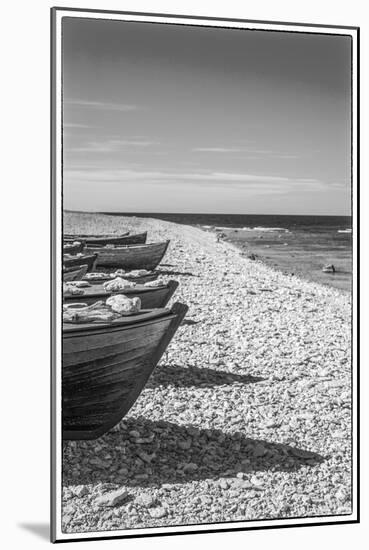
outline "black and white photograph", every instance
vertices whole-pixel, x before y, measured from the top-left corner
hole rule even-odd
[[[357,211],[358,207],[357,120],[358,27],[327,25],[55,8],[51,10],[53,274],[52,463],[52,540],[60,541],[358,522],[357,345]]]

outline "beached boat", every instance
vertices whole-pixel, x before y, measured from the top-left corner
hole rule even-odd
[[[135,402],[188,310],[186,305],[177,303],[170,309],[145,310],[133,315],[110,322],[94,322],[82,324],[63,323],[62,403],[63,439],[96,439],[113,427],[122,419]]]
[[[80,235],[72,237],[66,237],[67,241],[70,239],[73,240],[82,240],[86,245],[91,246],[121,245],[142,244],[146,243],[147,235],[147,231],[142,233],[133,234],[111,235]]]
[[[133,270],[142,269],[151,270],[155,269],[162,259],[167,249],[170,240],[165,242],[130,246],[100,247],[96,247],[88,246],[85,251],[91,254],[98,253],[96,267],[118,267],[127,270]]]
[[[80,266],[68,268],[64,268],[63,271],[63,280],[64,282],[68,282],[82,280],[88,271],[88,265],[80,265]]]
[[[88,271],[92,271],[95,266],[97,258],[97,253],[86,253],[88,254],[68,255],[63,255],[63,264],[65,268],[75,267],[83,265],[88,265]]]
[[[105,300],[113,294],[123,294],[130,298],[139,297],[141,301],[141,308],[146,309],[161,308],[165,307],[177,288],[179,283],[177,281],[171,280],[169,282],[155,287],[147,287],[143,285],[137,285],[136,287],[113,292],[104,290],[103,285],[93,285],[89,287],[83,287],[84,294],[78,295],[64,293],[63,300],[64,304],[73,303],[84,303],[88,305],[96,302],[100,300]]]
[[[150,281],[156,280],[158,277],[158,272],[154,271],[146,273],[148,274],[137,276],[133,276],[129,275],[130,271],[126,274],[114,275],[114,272],[107,272],[102,271],[95,273],[90,273],[83,279],[93,284],[100,284],[105,282],[110,281],[118,276],[126,280],[135,282],[138,284],[143,284]]]
[[[72,242],[63,244],[63,253],[66,254],[77,254],[82,252],[85,246],[84,242],[74,241]]]
[[[91,233],[63,233],[63,239],[66,241],[82,239],[94,238],[107,237],[120,237],[127,236],[131,233],[129,231],[125,231],[125,232],[117,234],[109,233],[103,233],[99,234]]]

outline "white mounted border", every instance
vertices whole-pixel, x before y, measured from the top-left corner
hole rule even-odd
[[[51,540],[55,542],[147,536],[164,536],[177,534],[275,528],[344,523],[355,523],[359,522],[358,497],[359,466],[358,461],[358,398],[359,392],[358,357],[358,242],[359,180],[358,163],[359,159],[358,142],[358,103],[359,27],[261,21],[239,20],[157,14],[95,10],[80,10],[76,8],[60,8],[56,7],[51,9],[51,196],[52,279],[52,335],[51,418]],[[61,379],[62,357],[62,325],[61,321],[62,309],[62,219],[63,197],[62,174],[62,44],[61,35],[63,17],[115,20],[138,22],[231,28],[350,36],[352,40],[351,123],[351,171],[353,251],[352,364],[352,496],[353,511],[351,515],[321,516],[301,518],[249,521],[241,521],[207,524],[105,531],[94,531],[86,533],[63,533],[61,527],[62,482],[62,450]]]

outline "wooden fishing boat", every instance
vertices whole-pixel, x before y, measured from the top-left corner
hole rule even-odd
[[[143,284],[150,281],[156,280],[158,277],[158,272],[152,271],[150,273],[136,277],[131,276],[128,274],[123,275],[119,275],[124,279],[130,281],[136,282],[138,284]],[[107,281],[111,281],[114,277],[111,276],[111,273],[107,272],[100,271],[98,274],[98,278],[94,279],[89,277],[85,277],[84,279],[92,284],[99,284]]]
[[[165,307],[177,288],[179,283],[171,279],[168,283],[164,283],[160,286],[154,287],[146,287],[143,285],[137,285],[136,287],[113,292],[104,290],[103,285],[93,285],[81,289],[85,292],[82,295],[64,294],[63,301],[65,304],[72,303],[84,303],[88,305],[96,302],[100,300],[104,301],[113,294],[123,294],[130,298],[139,297],[141,301],[141,308],[146,309],[161,308]]]
[[[98,253],[96,267],[118,267],[127,270],[135,270],[139,269],[154,270],[163,258],[169,244],[169,240],[164,242],[129,246],[101,247],[96,247],[88,246],[86,250],[90,253]]]
[[[136,314],[110,322],[94,322],[82,324],[63,323],[62,396],[63,439],[96,439],[113,427],[122,419],[135,402],[186,314],[188,307],[183,304],[176,303],[171,309],[144,310]]]
[[[63,253],[66,254],[77,254],[82,252],[85,246],[84,242],[74,241],[70,243],[64,243],[63,246]]]
[[[75,267],[83,265],[88,265],[88,271],[92,271],[95,266],[97,258],[97,253],[89,253],[87,254],[77,255],[73,255],[69,256],[65,255],[63,257],[63,265],[67,268],[71,267]]]
[[[67,239],[76,240],[83,240],[84,243],[89,246],[123,245],[142,244],[146,243],[147,235],[147,231],[142,233],[133,234],[111,235],[80,235],[73,237],[67,237]]]
[[[68,268],[64,268],[63,273],[63,281],[65,282],[69,282],[73,281],[82,280],[88,271],[88,265],[80,265],[80,266]]]

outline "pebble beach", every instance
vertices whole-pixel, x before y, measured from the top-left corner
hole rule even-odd
[[[96,441],[68,441],[63,443],[63,477],[62,527],[64,533],[73,533],[272,519],[300,518],[350,514],[352,510],[351,477],[351,294],[284,274],[258,261],[251,261],[230,243],[217,241],[214,233],[158,219],[73,213],[67,212],[64,216],[64,232],[97,234],[148,231],[148,243],[170,239],[169,249],[158,269],[163,281],[178,280],[179,286],[170,303],[183,302],[190,307],[185,319],[132,409],[116,427]]]

